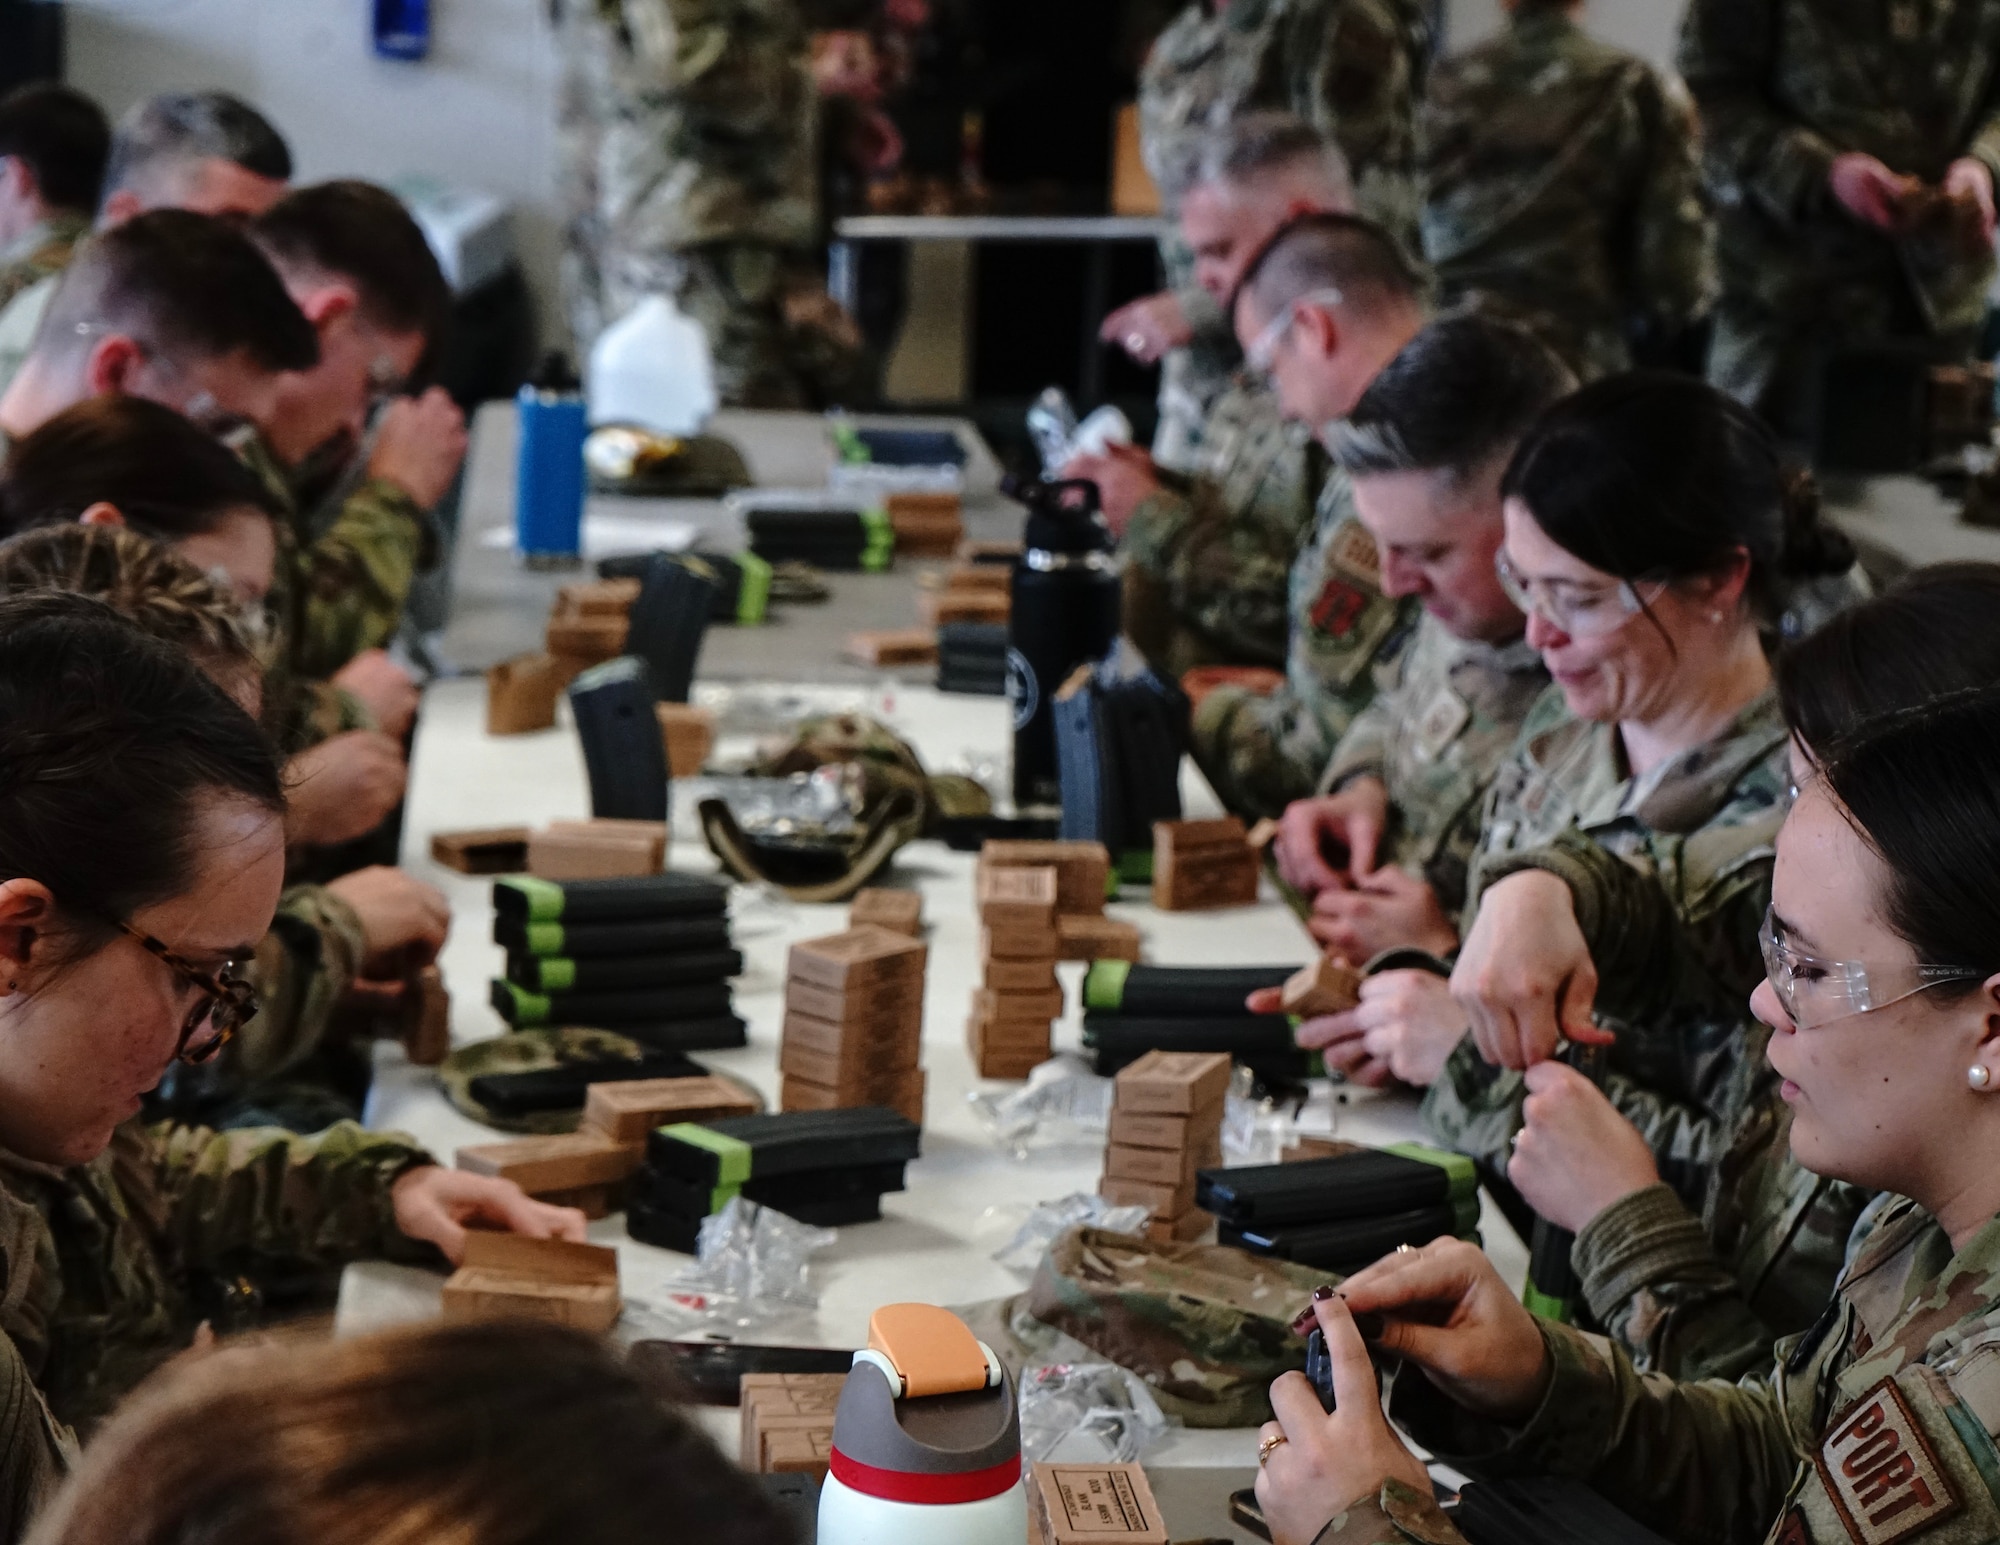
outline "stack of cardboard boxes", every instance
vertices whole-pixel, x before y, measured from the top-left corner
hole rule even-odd
[[[1204,1232],[1211,1219],[1196,1207],[1196,1173],[1220,1164],[1220,1129],[1230,1077],[1231,1059],[1220,1054],[1152,1052],[1117,1073],[1101,1195],[1115,1205],[1143,1205],[1151,1211],[1147,1238],[1160,1243],[1192,1241]]]
[[[1063,994],[1054,970],[1060,947],[1056,927],[1059,882],[1055,867],[981,867],[977,882],[982,929],[983,985],[974,993],[967,1043],[980,1077],[1022,1078],[1051,1055],[1051,1021],[1063,1011]]]
[[[781,1108],[788,1112],[871,1106],[886,1107],[921,1125],[925,1084],[920,1062],[927,946],[906,934],[868,925],[795,945],[789,951],[786,1006],[780,1050]]]
[[[1110,882],[1111,862],[1107,849],[1100,842],[1072,840],[990,840],[983,845],[979,870],[1048,866],[1057,871],[1057,925],[1059,959],[1087,962],[1105,958],[1137,961],[1141,950],[1138,928],[1103,915]]]

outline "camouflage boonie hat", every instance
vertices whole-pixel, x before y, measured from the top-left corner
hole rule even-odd
[[[484,1075],[536,1071],[581,1062],[640,1061],[645,1049],[632,1039],[603,1030],[583,1028],[526,1030],[461,1047],[450,1054],[439,1069],[444,1094],[454,1108],[471,1119],[503,1131],[534,1135],[552,1135],[574,1132],[580,1124],[582,1106],[514,1115],[502,1115],[480,1104],[470,1093],[470,1080]]]
[[[1293,1317],[1310,1302],[1312,1289],[1333,1279],[1327,1273],[1221,1246],[1152,1243],[1133,1236],[1088,1227],[1071,1230],[1054,1241],[1026,1295],[970,1310],[976,1330],[1013,1369],[1074,1358],[1076,1345],[1143,1378],[1164,1411],[1192,1428],[1253,1427],[1271,1419],[1268,1388],[1282,1372],[1304,1368],[1305,1341],[1290,1330]]]
[[[942,817],[990,813],[991,797],[972,779],[953,776],[929,777],[914,749],[886,726],[862,714],[831,714],[802,720],[790,741],[754,761],[744,772],[751,777],[784,778],[836,763],[859,767],[863,781],[861,816],[853,832],[825,839],[826,852],[815,873],[774,873],[779,856],[765,851],[741,830],[726,804],[718,799],[704,800],[699,811],[707,840],[726,868],[741,880],[772,883],[795,900],[821,902],[843,900],[868,882],[904,844],[933,828]]]

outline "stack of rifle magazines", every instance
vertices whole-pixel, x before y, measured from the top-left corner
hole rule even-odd
[[[1083,1041],[1099,1074],[1109,1076],[1149,1051],[1223,1053],[1250,1069],[1266,1086],[1296,1083],[1314,1075],[1314,1054],[1297,1048],[1289,1015],[1248,1013],[1243,1005],[1251,991],[1283,984],[1296,967],[1173,967],[1103,959],[1092,962],[1083,982]]]
[[[701,551],[683,554],[670,553],[621,556],[601,560],[596,567],[600,579],[646,579],[651,564],[657,559],[677,564],[712,582],[716,586],[707,619],[711,623],[754,625],[766,620],[772,581],[772,566],[754,553],[728,554]]]
[[[831,1227],[880,1219],[880,1196],[905,1189],[904,1165],[920,1155],[920,1127],[896,1113],[876,1106],[742,1117],[661,1127],[648,1136],[645,1164],[634,1178],[627,1214],[628,1231],[635,1240],[692,1254],[696,1248],[701,1222],[739,1195],[806,1223]]]
[[[1010,632],[1005,624],[958,621],[940,624],[937,631],[938,653],[937,690],[976,695],[1004,696],[1007,689],[1007,658]]]
[[[1422,1245],[1445,1235],[1476,1239],[1480,1200],[1472,1160],[1411,1142],[1283,1164],[1203,1171],[1197,1176],[1196,1204],[1218,1217],[1218,1242],[1306,1266],[1346,1274],[1362,1268],[1403,1244]]]
[[[746,1045],[746,1023],[732,1011],[731,978],[742,972],[742,956],[731,946],[726,886],[709,877],[668,873],[631,878],[553,882],[519,875],[496,881],[494,939],[507,950],[507,975],[492,985],[492,1005],[510,1025],[600,1028],[617,1032],[656,1052],[722,1049]]]
[[[1102,842],[1110,853],[1123,881],[1150,878],[1154,823],[1181,819],[1179,765],[1188,741],[1189,703],[1177,685],[1158,676],[1128,651],[1120,649],[1085,675],[1080,673],[1056,691],[1053,710],[1064,839]]]
[[[748,502],[744,516],[750,548],[755,555],[768,563],[799,560],[828,571],[882,571],[890,567],[894,550],[894,531],[881,509],[769,508]]]
[[[1471,1545],[1666,1545],[1664,1538],[1627,1516],[1585,1483],[1573,1479],[1534,1477],[1474,1482],[1465,1486],[1451,1517]]]

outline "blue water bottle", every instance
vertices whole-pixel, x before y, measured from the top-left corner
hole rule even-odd
[[[374,49],[381,57],[403,61],[418,61],[428,56],[431,44],[430,0],[374,0]]]
[[[518,394],[519,440],[517,480],[516,547],[530,569],[564,569],[579,566],[581,559],[581,528],[585,490],[584,443],[587,431],[586,405],[575,374],[564,355],[551,352],[536,375]]]

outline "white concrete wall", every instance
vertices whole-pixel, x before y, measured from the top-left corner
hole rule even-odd
[[[70,78],[116,113],[141,96],[163,89],[216,88],[234,90],[265,109],[291,141],[303,178],[419,172],[489,190],[516,202],[518,243],[545,312],[553,303],[559,228],[553,114],[557,78],[546,0],[433,0],[434,51],[423,65],[377,60],[369,49],[370,0],[68,0]],[[1683,0],[1588,0],[1586,23],[1611,40],[1661,61],[1669,60]],[[1499,24],[1498,0],[1447,0],[1447,47],[1461,47]]]

